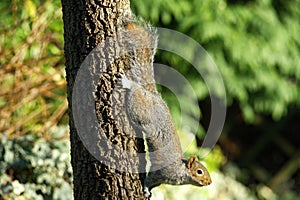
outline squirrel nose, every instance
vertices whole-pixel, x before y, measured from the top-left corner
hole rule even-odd
[[[212,183],[211,179],[208,179],[205,181],[205,185],[210,185]]]

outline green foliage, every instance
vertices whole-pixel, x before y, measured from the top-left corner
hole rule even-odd
[[[29,135],[21,139],[8,139],[5,134],[0,134],[0,149],[0,195],[5,199],[54,199],[61,200],[72,199],[72,188],[71,184],[72,178],[72,172],[70,163],[69,142],[67,139],[63,140],[55,140],[55,138],[47,142],[44,138],[34,138]]]
[[[201,188],[189,185],[178,186],[162,185],[152,190],[153,194],[153,199],[157,200],[170,199],[184,199],[195,200],[199,199],[214,200],[214,199],[237,200],[243,199],[250,200],[282,200],[295,200],[299,199],[299,195],[294,192],[290,191],[284,192],[277,194],[273,191],[267,186],[261,183],[250,189],[250,187],[245,187],[242,183],[237,180],[237,176],[243,172],[233,164],[230,164],[225,171],[225,173],[215,172],[211,173],[211,177],[213,182],[211,185]],[[217,156],[218,157],[219,152],[213,152],[209,154],[206,160],[212,159]]]
[[[243,127],[243,122],[250,123],[255,126],[259,124],[269,130],[268,125],[265,120],[271,116],[273,120],[281,120],[291,110],[300,106],[300,89],[299,85],[300,77],[300,0],[294,0],[170,0],[155,0],[151,1],[131,0],[131,6],[136,14],[151,22],[154,26],[168,28],[179,31],[194,39],[201,44],[214,60],[221,74],[225,85],[228,107],[232,107],[235,113],[229,113],[227,126],[232,127],[230,131],[236,130],[236,137],[244,137],[246,133],[239,133],[239,129],[236,129],[234,121]],[[185,199],[188,195],[188,199],[198,199],[204,194],[203,199],[298,199],[297,194],[282,188],[277,194],[263,183],[236,167],[232,164],[224,174],[213,173],[213,184],[207,188],[210,193],[206,195],[205,189],[198,192],[187,189],[181,192],[180,188],[164,187],[155,194],[157,199],[172,198]],[[191,65],[182,58],[169,52],[157,51],[156,61],[173,67],[188,79],[195,91],[201,108],[209,107],[209,95],[205,83]],[[228,162],[220,149],[215,146],[213,151],[205,158],[206,164],[211,171],[218,171],[224,163]],[[182,118],[189,119],[182,115],[176,96],[170,94],[168,90],[161,89],[163,97],[167,102],[177,125]],[[198,58],[194,57],[193,48],[187,45],[177,45],[197,61]],[[183,130],[184,134],[181,134],[181,142],[189,144],[190,132]],[[261,141],[261,136],[266,135],[266,131],[257,132],[248,137],[255,137],[257,142]],[[193,145],[186,153],[201,155],[202,148],[198,154],[199,150]],[[238,179],[248,180],[252,185],[246,187],[239,183]],[[188,104],[183,106],[195,111],[198,105],[194,105],[184,100]],[[205,132],[201,126],[197,134],[197,138],[203,138]],[[243,157],[242,149],[235,150]],[[272,160],[267,153],[265,161]],[[203,116],[204,111],[201,116],[204,120],[211,116]],[[229,148],[233,148],[230,143],[224,143]],[[297,180],[289,177],[296,185]],[[278,122],[278,127],[282,126],[283,122]],[[186,191],[190,191],[184,196],[180,196]],[[170,37],[169,43],[172,43],[172,37]],[[261,183],[254,184],[255,180]],[[240,110],[235,110],[237,105]],[[273,130],[279,132],[283,130]]]
[[[262,1],[258,0],[247,1],[209,0],[200,1],[196,0],[142,1],[131,1],[135,12],[158,26],[168,27],[182,32],[196,40],[211,54],[222,75],[225,84],[229,106],[233,101],[237,101],[247,122],[253,122],[257,114],[272,115],[273,119],[278,120],[286,113],[289,106],[294,105],[299,105],[300,93],[299,87],[300,73],[300,26],[299,22],[300,16],[300,1],[266,0]],[[187,77],[192,83],[199,82],[198,77],[188,71],[190,66],[181,59],[173,55],[164,54],[158,58],[174,67]],[[199,100],[208,98],[208,92],[203,92],[198,96]],[[198,83],[196,87],[206,90],[204,86]],[[189,47],[180,47],[190,51]]]
[[[0,106],[0,132],[4,132],[9,135],[41,134],[48,137],[50,128],[58,123],[66,123],[66,111],[67,107],[66,96],[66,86],[64,76],[63,49],[63,29],[61,12],[59,0],[53,1],[14,0],[12,1],[3,1],[0,5],[1,16],[0,29],[1,33],[0,38],[0,85],[1,89]]]
[[[0,85],[1,89],[0,106],[0,133],[6,133],[0,135],[0,199],[71,199],[72,194],[71,179],[71,168],[70,164],[68,140],[64,139],[68,130],[67,128],[57,128],[56,124],[66,124],[66,112],[67,108],[66,97],[66,86],[64,76],[63,49],[63,31],[60,0],[51,1],[29,0],[24,1],[18,0],[0,2],[1,15],[0,30]]]
[[[63,53],[63,30],[60,1],[23,0],[1,1],[0,8],[1,13],[0,30],[0,85],[1,89],[0,104],[0,132],[5,134],[0,135],[0,199],[70,199],[72,194],[71,185],[71,172],[68,141],[60,138],[66,135],[67,128],[57,128],[57,124],[67,125],[66,112],[67,108]],[[131,4],[136,13],[157,26],[168,27],[182,32],[196,40],[208,51],[215,61],[224,79],[229,104],[237,102],[247,121],[253,122],[257,114],[272,115],[274,119],[279,119],[286,114],[288,107],[294,104],[299,107],[300,51],[300,15],[300,0],[166,0],[154,0],[150,1],[134,0]],[[232,165],[225,176],[218,173],[212,173],[214,184],[207,189],[198,189],[187,187],[171,187],[154,194],[157,199],[161,197],[155,195],[160,193],[169,197],[197,199],[202,195],[203,199],[253,199],[253,192],[235,180],[241,172]],[[157,60],[173,66],[187,78],[193,86],[199,101],[206,100],[210,97],[205,84],[184,59],[166,52],[158,52]],[[298,199],[291,191],[278,196],[264,185],[256,185],[255,191],[260,199]],[[210,171],[217,171],[226,160],[219,148],[215,148],[205,160]],[[177,102],[174,95],[170,95],[162,88],[164,99],[172,106],[172,102]],[[181,110],[173,106],[171,110],[177,125],[180,121]],[[198,150],[194,142],[188,150],[188,154],[197,154]],[[191,143],[184,130],[182,142]],[[197,105],[188,105],[190,111],[194,114]],[[198,136],[204,136],[204,130],[200,126]],[[193,49],[189,47],[183,47],[192,55]]]

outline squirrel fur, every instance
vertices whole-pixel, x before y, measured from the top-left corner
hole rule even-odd
[[[130,69],[122,75],[122,86],[127,89],[126,98],[126,111],[130,121],[137,132],[142,132],[145,136],[150,158],[151,166],[144,182],[144,191],[146,196],[151,196],[150,190],[154,187],[164,184],[180,185],[185,184],[191,184],[197,186],[205,186],[211,184],[211,179],[207,170],[198,160],[196,156],[192,156],[188,159],[184,159],[176,129],[169,110],[167,106],[156,89],[153,71],[153,63],[157,42],[157,36],[155,30],[149,26],[144,26],[138,25],[134,20],[125,24],[125,32],[126,36],[125,40],[130,50],[129,55],[130,65]]]

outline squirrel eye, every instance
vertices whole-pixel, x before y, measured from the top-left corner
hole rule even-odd
[[[196,171],[198,176],[199,174],[200,176],[203,175],[203,170],[201,169],[199,169]]]

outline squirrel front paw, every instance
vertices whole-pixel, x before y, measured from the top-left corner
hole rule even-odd
[[[121,83],[123,88],[131,89],[132,87],[132,81],[131,81],[128,79],[127,79],[126,75],[122,74],[121,75]]]
[[[148,187],[145,187],[144,190],[144,194],[147,198],[151,197],[151,192],[150,192]]]

